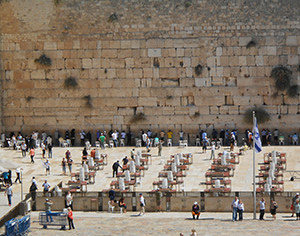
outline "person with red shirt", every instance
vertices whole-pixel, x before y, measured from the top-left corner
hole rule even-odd
[[[73,229],[71,228],[75,229],[73,221],[73,210],[72,212],[71,207],[68,207],[68,218],[69,226],[69,230]]]

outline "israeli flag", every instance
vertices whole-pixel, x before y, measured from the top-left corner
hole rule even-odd
[[[255,152],[258,153],[262,151],[262,145],[260,137],[258,128],[257,123],[256,117],[254,117],[254,125],[253,129],[254,139],[254,144]]]

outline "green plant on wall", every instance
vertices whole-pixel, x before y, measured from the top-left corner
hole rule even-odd
[[[294,86],[290,86],[287,91],[288,96],[293,98],[297,96],[299,91],[299,86],[297,85],[292,85]]]
[[[195,73],[197,76],[201,75],[202,71],[203,71],[203,67],[199,64],[195,67]]]
[[[133,115],[131,119],[130,118],[130,123],[137,123],[137,122],[146,120],[146,118],[144,114],[145,113],[140,112],[140,113]]]
[[[111,14],[108,20],[108,22],[116,22],[118,19],[118,17],[116,13],[112,13],[114,14]]]
[[[65,79],[64,84],[64,88],[68,88],[66,89],[72,88],[74,89],[78,87],[79,86],[77,82],[76,78],[72,77],[69,77]]]
[[[284,66],[280,65],[278,66],[273,68],[271,72],[271,76],[275,81],[275,87],[277,90],[278,91],[287,91],[288,96],[291,97],[296,97],[298,94],[298,85],[291,85],[290,83],[291,81],[292,71],[288,68]]]
[[[52,62],[51,58],[48,57],[44,54],[43,54],[37,59],[35,59],[35,63],[39,63],[40,65],[51,66]]]
[[[34,98],[31,96],[27,96],[26,99],[27,102],[29,102]]]
[[[253,111],[255,111],[255,115],[257,119],[257,122],[261,124],[262,123],[264,123],[270,120],[270,116],[269,114],[264,108],[260,107],[255,107],[257,108],[251,108],[247,109],[244,115],[244,122],[248,124],[253,124]]]
[[[191,6],[192,4],[191,0],[187,0],[186,2],[185,0],[184,6],[185,4],[185,8],[187,8]]]
[[[89,95],[87,95],[82,98],[85,100],[86,100],[86,107],[90,108],[94,107],[92,105],[92,97]]]
[[[256,42],[253,40],[251,40],[251,42],[250,40],[246,46],[247,49],[252,48],[250,47],[255,47],[256,46]]]

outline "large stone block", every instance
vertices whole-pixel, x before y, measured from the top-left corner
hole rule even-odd
[[[148,50],[148,57],[161,57],[161,49],[156,48],[156,49],[151,48],[149,49]]]
[[[57,50],[57,43],[55,42],[44,42],[44,50]]]

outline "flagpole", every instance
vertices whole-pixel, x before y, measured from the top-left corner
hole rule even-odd
[[[256,135],[256,130],[255,128],[252,130],[254,130],[253,134],[252,138],[253,136],[253,143],[254,141],[253,146],[253,219],[256,219],[256,188],[255,171],[255,145],[256,137],[255,139]],[[256,124],[255,111],[253,111],[253,127],[257,127],[256,126]]]

